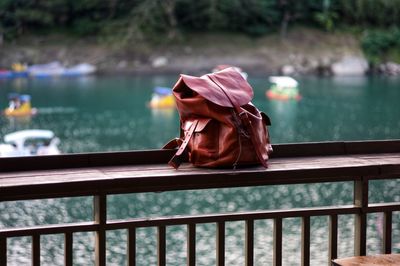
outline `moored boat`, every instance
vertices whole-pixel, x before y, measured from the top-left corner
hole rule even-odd
[[[37,109],[31,107],[31,96],[26,94],[24,94],[20,95],[16,93],[12,93],[8,95],[9,101],[9,106],[4,110],[4,114],[7,116],[26,116],[33,115],[37,113]]]
[[[33,65],[28,67],[28,72],[29,76],[34,77],[40,78],[43,77],[50,77],[59,76],[63,73],[65,68],[62,66],[60,62],[55,61],[50,63]]]
[[[51,130],[35,129],[29,130],[23,130],[10,133],[4,136],[4,143],[0,144],[0,157],[26,156],[45,155],[55,155],[61,153],[58,147],[60,141]]]
[[[95,72],[96,71],[96,67],[93,65],[86,63],[82,63],[68,68],[65,68],[63,74],[62,72],[62,76],[78,76],[89,75]]]
[[[0,69],[0,79],[6,79],[23,77],[27,77],[28,75],[27,68],[26,70],[26,65],[18,63],[14,63],[11,70],[7,69]]]
[[[298,87],[298,82],[294,79],[290,77],[286,76],[272,76],[268,79],[272,84],[270,88],[266,91],[266,97],[273,100],[284,100],[282,101],[291,100],[300,100],[301,98]]]
[[[0,79],[3,79],[12,78],[12,71],[5,69],[0,69]]]
[[[31,66],[27,69],[29,76],[39,78],[55,77],[59,77],[82,76],[89,75],[96,72],[96,67],[93,65],[87,63],[83,63],[68,67],[63,66],[60,62],[57,61],[46,64],[40,64]]]
[[[175,100],[171,89],[166,87],[155,87],[153,91],[152,97],[148,105],[149,105],[150,108],[170,108],[175,107]]]

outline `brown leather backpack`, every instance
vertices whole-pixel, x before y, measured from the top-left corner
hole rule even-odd
[[[253,91],[250,85],[237,70],[231,67],[218,72],[198,77],[181,75],[173,89],[178,111],[180,115],[181,137],[168,143],[164,148],[180,147],[168,164],[177,169],[181,163],[185,149],[188,153],[189,160],[193,165],[201,167],[233,167],[260,164],[267,168],[267,161],[272,150],[267,125],[270,125],[270,120],[267,115],[261,112],[250,102],[253,97]]]

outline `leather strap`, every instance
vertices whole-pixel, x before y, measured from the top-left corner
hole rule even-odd
[[[175,149],[179,147],[182,143],[182,140],[179,138],[175,138],[171,140],[162,147],[162,149]]]
[[[250,135],[250,138],[255,150],[258,158],[261,164],[266,168],[268,167],[267,164],[267,163],[263,158],[261,150],[260,152],[261,143],[259,143],[258,138],[254,137],[256,136],[254,128],[252,125],[251,121],[250,121],[246,112],[242,112],[238,114],[242,122],[242,123],[247,130],[249,135]]]
[[[168,163],[170,165],[176,169],[179,168],[179,167],[182,162],[182,155],[186,148],[198,124],[199,120],[195,120],[190,127],[185,136],[179,148],[175,154]],[[167,146],[169,144],[168,142]]]
[[[207,75],[224,93],[231,103],[236,113],[240,119],[243,125],[250,137],[250,139],[252,143],[257,156],[261,164],[266,168],[268,167],[266,162],[263,158],[261,150],[260,152],[261,144],[258,140],[259,139],[255,138],[256,134],[248,115],[237,103],[233,102],[232,98],[229,95],[229,94],[224,87],[220,84],[218,80],[214,79],[211,75]]]

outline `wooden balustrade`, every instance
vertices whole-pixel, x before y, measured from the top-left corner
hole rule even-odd
[[[273,259],[274,265],[282,265],[282,249],[283,219],[296,217],[301,219],[301,265],[310,265],[310,218],[318,216],[325,216],[329,218],[329,229],[328,262],[338,257],[338,217],[342,215],[355,215],[354,255],[359,256],[366,255],[367,231],[367,214],[380,212],[384,214],[382,253],[391,253],[393,237],[392,227],[393,213],[400,211],[400,203],[368,203],[369,181],[377,179],[400,179],[400,141],[386,141],[318,143],[274,145],[275,152],[269,163],[269,168],[253,167],[234,170],[226,169],[201,169],[185,164],[178,170],[171,169],[165,164],[173,152],[172,150],[85,154],[19,158],[0,158],[0,201],[7,201],[79,196],[93,196],[94,220],[86,222],[0,229],[0,266],[7,265],[7,240],[12,237],[27,236],[32,238],[32,266],[40,265],[41,247],[41,236],[55,234],[64,234],[64,265],[73,265],[73,246],[74,234],[80,232],[95,232],[95,265],[106,265],[106,231],[122,229],[127,231],[127,265],[136,265],[137,228],[152,227],[157,228],[157,251],[158,265],[166,265],[166,231],[169,226],[184,225],[187,229],[187,265],[196,265],[196,228],[198,224],[212,223],[216,225],[216,239],[215,256],[217,265],[225,265],[225,236],[226,223],[234,221],[243,221],[245,225],[245,265],[254,265],[254,221],[269,219],[273,221]],[[114,220],[107,220],[107,197],[112,194],[142,192],[173,191],[178,190],[307,183],[338,182],[341,181],[354,182],[354,201],[352,205],[312,207],[283,210],[270,210],[163,217]]]

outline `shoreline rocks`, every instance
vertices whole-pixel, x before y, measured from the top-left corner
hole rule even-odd
[[[209,41],[200,45],[196,42],[177,43],[163,46],[151,46],[143,48],[140,44],[134,47],[114,48],[85,40],[76,40],[66,44],[62,41],[47,43],[43,39],[39,45],[32,40],[13,44],[3,44],[0,50],[0,68],[10,68],[13,63],[42,64],[54,61],[58,61],[67,66],[82,63],[82,60],[96,66],[99,74],[112,75],[142,75],[175,74],[183,73],[196,75],[208,73],[217,65],[224,64],[234,65],[241,68],[250,75],[258,76],[273,75],[285,75],[289,76],[304,75],[331,76],[358,76],[370,74],[394,76],[400,76],[400,64],[393,62],[388,62],[375,66],[369,66],[368,61],[364,57],[356,39],[350,35],[333,36],[328,34],[308,30],[302,35],[305,39],[299,39],[296,34],[289,35],[287,40],[278,40],[272,36],[259,39],[243,38],[243,36],[235,36],[239,43],[232,46],[233,41],[222,40],[216,37],[208,36],[212,40],[218,40],[219,44],[215,46],[216,41]],[[314,40],[318,36],[318,46],[310,48],[310,42]]]
[[[382,64],[381,63],[378,67],[378,70],[381,74],[389,76],[399,76],[400,74],[400,64],[399,64],[392,62],[387,62]]]
[[[366,74],[369,70],[369,65],[366,59],[362,57],[351,56],[347,56],[336,62],[331,65],[332,74],[335,76],[361,76]]]

